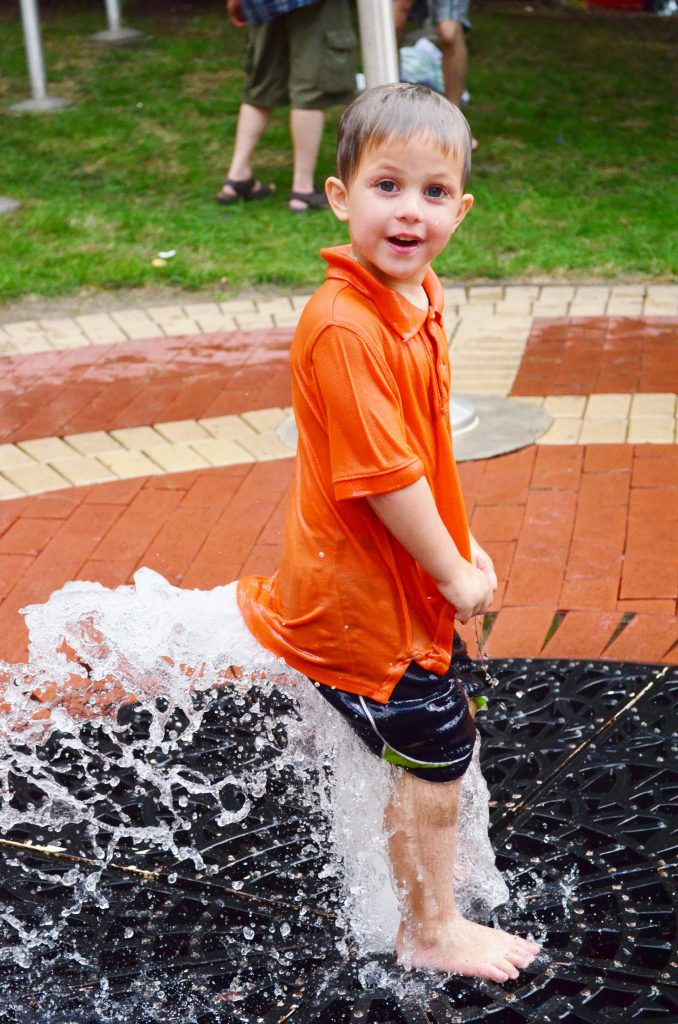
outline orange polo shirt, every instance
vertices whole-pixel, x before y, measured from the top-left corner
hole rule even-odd
[[[404,296],[386,287],[349,255],[349,245],[321,252],[328,264],[327,279],[305,307],[291,346],[292,392],[299,437],[292,496],[286,518],[282,559],[278,570],[271,578],[246,577],[238,585],[239,606],[250,631],[260,643],[310,678],[385,703],[411,661],[440,674],[450,666],[455,612],[434,583],[376,516],[365,498],[403,488],[426,476],[441,516],[463,557],[470,558],[468,525],[453,453],[449,415],[450,374],[446,337],[442,320],[443,296],[437,276],[429,269],[423,283],[430,302],[428,311],[415,308]]]

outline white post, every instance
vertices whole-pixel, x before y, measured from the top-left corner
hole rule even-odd
[[[20,4],[25,46],[32,92],[32,99],[15,104],[10,107],[10,111],[18,113],[25,112],[47,112],[70,105],[70,101],[48,96],[38,11],[36,0],[21,0]]]
[[[106,0],[106,10],[109,28],[110,31],[117,32],[122,28],[120,10],[118,0]]]
[[[44,99],[47,95],[46,79],[44,65],[39,20],[35,0],[21,0],[21,13],[23,26],[25,46],[33,97],[36,100]]]
[[[0,196],[0,215],[10,214],[17,211],[21,206],[20,202],[4,196]]]
[[[363,65],[367,89],[380,85],[399,82],[399,65],[392,0],[358,0],[358,9]]]
[[[90,41],[105,44],[127,44],[141,41],[144,37],[143,33],[134,29],[123,27],[122,23],[119,0],[105,0],[108,29],[97,33],[90,37]]]

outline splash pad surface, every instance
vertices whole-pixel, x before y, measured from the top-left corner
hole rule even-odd
[[[229,660],[189,673],[175,655],[201,635],[209,654],[210,616],[202,605],[189,638],[169,630],[159,642],[175,654],[162,664],[148,652],[146,662],[133,668],[87,623],[79,639],[72,635],[61,669],[73,672],[72,649],[79,646],[80,679],[125,678],[138,697],[107,716],[81,691],[81,712],[92,716],[78,725],[54,703],[49,730],[34,722],[6,748],[3,771],[5,817],[0,852],[0,984],[6,1024],[194,1024],[301,1022],[305,1024],[479,1024],[669,1022],[678,1017],[678,966],[676,927],[676,829],[678,672],[668,667],[584,662],[506,660],[490,663],[499,683],[481,723],[483,768],[490,787],[491,839],[510,891],[509,901],[491,914],[499,925],[538,936],[544,952],[516,981],[503,986],[402,972],[389,952],[358,942],[345,927],[346,897],[337,863],[329,855],[332,825],[327,814],[326,759],[313,756],[289,691],[268,681],[214,685]],[[486,865],[472,863],[471,891],[482,891]],[[352,844],[365,826],[357,803]],[[42,629],[43,655],[58,635]],[[134,626],[128,621],[125,639],[134,651]],[[356,900],[376,896],[357,887]],[[354,751],[344,761],[355,771]]]

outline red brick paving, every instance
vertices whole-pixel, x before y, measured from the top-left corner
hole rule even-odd
[[[533,446],[499,458],[460,465],[471,527],[495,559],[499,582],[488,648],[493,657],[601,657],[644,661],[678,662],[678,554],[678,450],[672,445]],[[276,568],[292,473],[291,459],[109,483],[0,502],[0,659],[24,660],[27,640],[19,608],[42,600],[70,579],[91,579],[110,587],[128,583],[137,567],[151,565],[174,584],[208,589],[250,572],[268,574]],[[139,425],[168,420],[224,414],[289,403],[288,330],[268,330],[151,341],[2,359],[0,440]],[[611,391],[612,369],[622,390],[670,390],[676,359],[666,343],[677,321],[659,317],[645,321],[590,318],[536,324],[518,380],[540,393]],[[463,630],[474,648],[472,627]]]
[[[155,423],[238,413],[273,406],[286,406],[291,404],[288,363],[291,332],[285,328],[242,332],[222,332],[192,337],[169,338],[3,358],[0,386],[0,443],[99,430],[110,430]]]
[[[667,487],[656,470],[659,463],[676,460],[674,450],[648,452],[649,446],[630,446],[622,452],[603,446],[532,448],[494,459],[459,466],[473,528],[494,559],[501,585],[493,608],[497,613],[487,647],[495,657],[601,657],[628,660],[669,661],[678,638],[675,520],[678,508],[671,470],[666,471]],[[144,564],[156,569],[174,584],[208,589],[248,573],[269,574],[277,565],[293,467],[292,459],[91,486],[0,504],[0,585],[5,596],[0,605],[0,659],[19,660],[25,658],[26,636],[18,609],[41,600],[70,579],[84,578],[115,586],[130,582],[133,572]],[[546,638],[557,613],[564,613],[561,623],[547,644]],[[610,645],[610,641],[626,612],[630,622]]]
[[[515,395],[584,395],[600,393],[668,392],[678,391],[678,317],[619,318],[598,316],[540,319],[534,320],[523,358],[511,392]]]

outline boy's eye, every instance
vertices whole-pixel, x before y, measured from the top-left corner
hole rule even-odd
[[[378,189],[384,192],[389,193],[393,192],[396,188],[396,184],[391,180],[383,180],[378,183]]]
[[[430,198],[442,198],[447,195],[446,191],[442,186],[436,185],[427,186],[426,193]]]

